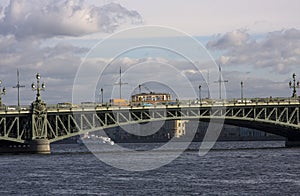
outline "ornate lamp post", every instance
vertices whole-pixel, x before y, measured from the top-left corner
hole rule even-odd
[[[45,83],[42,83],[42,85],[40,85],[40,74],[38,73],[37,72],[36,77],[37,81],[36,86],[33,82],[31,86],[33,91],[37,91],[36,98],[36,102],[40,103],[41,102],[41,98],[40,91],[44,91],[45,89]]]
[[[4,86],[2,90],[0,89],[0,108],[2,105],[2,95],[5,95],[6,94],[6,90]],[[0,82],[0,86],[1,88],[2,83],[1,79]]]
[[[297,98],[297,93],[296,89],[299,88],[300,88],[300,85],[298,80],[296,83],[296,75],[294,72],[292,76],[293,77],[293,81],[291,81],[289,82],[289,86],[292,90],[293,88],[292,97],[293,98]]]
[[[47,138],[47,110],[46,103],[42,101],[40,93],[40,91],[45,90],[45,85],[44,83],[40,84],[40,78],[41,78],[39,73],[36,74],[36,79],[37,81],[36,86],[33,82],[31,86],[33,91],[37,91],[36,98],[36,99],[32,104],[32,140],[48,139]],[[47,149],[49,148],[50,150],[49,143],[50,142],[46,142],[45,148]]]

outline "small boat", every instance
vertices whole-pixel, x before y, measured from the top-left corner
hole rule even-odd
[[[92,135],[91,136],[87,136],[81,137],[81,138],[77,140],[77,143],[81,144],[88,143],[93,143],[98,144],[100,140],[101,142],[102,143],[106,143],[112,145],[114,145],[114,141],[112,140],[110,139],[112,138],[102,136]]]

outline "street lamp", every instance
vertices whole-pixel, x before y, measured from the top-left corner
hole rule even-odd
[[[203,86],[199,85],[199,102],[201,106],[202,102],[201,93],[201,87]]]
[[[2,95],[5,95],[6,94],[6,90],[4,86],[2,90],[0,89],[0,108],[2,105]],[[2,83],[1,79],[0,82],[0,86],[1,88]]]
[[[243,104],[244,95],[242,94],[244,94],[243,89],[244,91],[244,84],[242,80],[241,83],[241,100]]]
[[[36,102],[41,102],[41,98],[40,91],[44,91],[45,89],[45,83],[42,83],[42,85],[40,85],[40,78],[41,78],[39,73],[37,73],[36,76],[37,81],[36,86],[33,82],[31,86],[33,91],[37,91],[36,98]]]
[[[296,83],[296,75],[294,72],[292,76],[293,77],[293,81],[291,81],[289,82],[289,86],[292,90],[293,88],[292,97],[293,98],[297,98],[297,93],[296,89],[299,88],[300,88],[300,85],[298,80]]]
[[[103,106],[103,88],[100,89],[101,93],[101,102]]]

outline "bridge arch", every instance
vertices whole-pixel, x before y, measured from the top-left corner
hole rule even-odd
[[[86,125],[80,125],[80,127],[89,127],[89,129],[81,130],[80,131],[77,125],[78,132],[75,132],[70,135],[74,135],[97,130],[100,128],[108,128],[130,124],[155,121],[176,120],[191,120],[195,119],[208,122],[212,119],[215,121],[219,119],[224,120],[224,124],[233,125],[241,127],[251,128],[281,136],[288,138],[289,140],[300,139],[299,105],[300,104],[272,105],[257,105],[253,104],[251,105],[235,105],[223,107],[218,106],[200,107],[193,107],[189,106],[183,107],[177,106],[165,108],[135,108],[98,110],[93,111],[94,117],[89,114],[91,116],[81,116],[80,122],[86,122]],[[98,126],[92,124],[98,120]]]
[[[48,109],[45,121],[45,126],[47,134],[47,139],[51,142],[53,142],[77,135],[97,130],[130,124],[149,122],[153,121],[178,120],[198,120],[207,122],[212,120],[217,122],[219,120],[224,121],[225,124],[251,128],[286,137],[288,141],[300,141],[299,104],[279,104],[259,104],[237,105],[236,104],[199,106],[191,105],[179,106],[181,105],[173,106],[149,107],[140,108],[138,107],[118,108],[105,107],[97,108],[82,108],[58,109],[52,110]],[[0,115],[0,140],[2,140],[24,143],[29,139],[31,129],[30,125],[31,113],[27,112]]]

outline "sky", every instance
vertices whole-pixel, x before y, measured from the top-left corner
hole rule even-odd
[[[179,99],[195,99],[198,95],[198,86],[202,86],[202,96],[206,97],[209,88],[213,96],[218,97],[218,86],[216,82],[219,78],[219,64],[222,71],[222,79],[229,81],[222,88],[224,98],[239,98],[241,90],[240,82],[244,81],[244,96],[249,98],[260,97],[290,97],[291,91],[288,84],[294,72],[300,80],[300,29],[299,12],[300,2],[296,0],[246,0],[242,1],[234,0],[194,0],[184,1],[180,0],[148,1],[132,0],[104,1],[94,0],[51,0],[47,1],[29,0],[5,0],[0,2],[0,80],[7,91],[3,98],[3,102],[8,105],[17,105],[17,90],[13,87],[17,85],[16,73],[18,68],[20,72],[20,84],[27,86],[21,89],[21,104],[28,105],[35,99],[35,93],[31,89],[31,83],[36,82],[35,75],[38,71],[47,86],[41,97],[48,103],[91,101],[99,101],[100,88],[104,89],[104,99],[119,98],[119,71],[121,66],[122,74],[122,96],[129,99],[140,83],[151,86],[153,91],[171,90]]]

